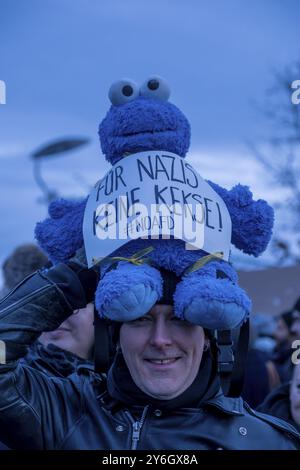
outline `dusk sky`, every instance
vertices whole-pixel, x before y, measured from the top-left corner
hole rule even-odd
[[[56,189],[61,196],[77,196],[86,194],[90,185],[96,182],[109,168],[100,150],[97,132],[98,125],[110,106],[107,94],[110,84],[120,78],[129,77],[141,84],[151,74],[162,75],[169,83],[172,90],[170,100],[183,111],[191,123],[192,137],[188,158],[204,178],[208,178],[228,188],[239,182],[250,185],[257,198],[276,199],[276,189],[268,184],[266,175],[247,149],[246,142],[259,142],[268,132],[268,123],[253,103],[263,103],[266,90],[273,84],[273,70],[280,70],[299,58],[300,41],[299,34],[300,3],[296,0],[226,0],[153,0],[149,2],[139,0],[0,0],[0,79],[6,82],[6,105],[0,105],[0,173],[1,263],[18,244],[33,240],[34,224],[46,216],[46,206],[37,201],[42,194],[34,181],[30,153],[49,141],[62,137],[81,136],[91,138],[90,144],[75,152],[44,161],[42,165],[42,173],[49,186]]]

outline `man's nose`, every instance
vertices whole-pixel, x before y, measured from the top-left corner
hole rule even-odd
[[[170,330],[167,323],[164,319],[160,319],[154,323],[151,330],[150,344],[155,347],[162,348],[171,345],[173,341],[172,338]]]

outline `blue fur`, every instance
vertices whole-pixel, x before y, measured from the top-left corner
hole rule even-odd
[[[118,106],[112,106],[104,119],[99,126],[99,133],[102,151],[110,163],[114,164],[122,158],[125,153],[135,153],[140,151],[153,150],[164,150],[172,152],[184,157],[189,148],[190,140],[190,126],[188,121],[182,112],[174,105],[166,101],[138,97],[138,98],[125,104]]]
[[[164,150],[173,152],[184,158],[189,147],[190,135],[190,126],[185,116],[176,106],[167,102],[140,96],[132,101],[118,106],[112,106],[99,127],[101,146],[107,160],[113,164],[132,153],[148,150]],[[174,297],[174,308],[176,315],[208,328],[222,329],[235,327],[246,319],[251,309],[251,303],[245,292],[239,287],[236,272],[227,262],[210,262],[195,272],[183,277],[182,281],[178,284]],[[97,288],[96,295],[96,306],[100,314],[120,321],[128,321],[146,313],[162,294],[160,273],[153,267],[147,265],[137,266],[122,262],[113,270],[102,270],[102,279]],[[271,237],[274,217],[272,208],[263,200],[254,201],[249,188],[238,184],[229,191],[210,181],[210,185],[224,200],[232,219],[232,243],[244,252],[257,256],[264,251]],[[83,243],[82,234],[82,224],[86,200],[75,202],[61,200],[51,204],[49,211],[50,218],[36,226],[36,238],[53,262],[63,262],[69,259]],[[146,247],[151,246],[155,249],[149,256],[154,266],[161,267],[174,271],[179,276],[183,274],[186,268],[207,254],[201,250],[193,251],[185,250],[185,243],[180,240],[135,240],[128,243],[111,255],[127,257]],[[219,279],[218,272],[222,271],[227,277]]]
[[[248,254],[258,256],[265,251],[272,235],[272,229],[274,222],[274,210],[263,200],[254,201],[250,190],[247,186],[243,186],[239,184],[235,186],[229,191],[210,181],[207,181],[210,185],[220,196],[224,201],[230,213],[232,224],[232,243],[239,249]]]
[[[178,284],[174,295],[175,313],[178,317],[183,318],[192,323],[199,324],[203,327],[209,329],[229,329],[237,327],[249,316],[251,309],[251,302],[244,290],[239,287],[237,283],[237,275],[235,271],[229,264],[222,262],[211,262],[205,266],[200,270],[184,276],[183,280]],[[217,270],[221,271],[226,274],[229,278],[223,278],[216,280]],[[195,297],[195,290],[197,294]]]
[[[65,262],[73,256],[78,248],[83,245],[83,238],[82,229],[84,212],[87,199],[79,201],[72,201],[63,199],[59,199],[50,204],[48,210],[50,217],[36,225],[35,232],[35,236],[40,246],[47,254],[50,260],[55,264],[61,262]]]

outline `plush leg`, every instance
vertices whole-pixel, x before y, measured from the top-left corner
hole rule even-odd
[[[97,288],[95,299],[95,305],[101,317],[105,317],[112,320],[124,322],[133,320],[146,314],[153,306],[162,295],[162,279],[158,270],[146,264],[138,266],[125,262],[120,262],[116,268],[106,273]]]
[[[185,276],[177,286],[174,298],[175,303],[174,307],[176,315],[194,324],[196,324],[208,329],[232,329],[239,326],[249,315],[251,308],[251,302],[246,293],[237,285],[237,274],[230,265],[223,262],[212,262],[197,271]]]

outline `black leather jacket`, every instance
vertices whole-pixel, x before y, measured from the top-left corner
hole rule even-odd
[[[60,265],[47,274],[39,273],[29,277],[0,302],[0,340],[4,341],[6,346],[7,363],[0,366],[0,439],[11,448],[26,449],[170,449],[178,450],[227,449],[235,450],[262,449],[286,450],[299,448],[300,436],[294,428],[280,419],[255,412],[240,398],[227,398],[220,392],[197,408],[187,408],[165,411],[149,405],[144,407],[136,406],[127,407],[112,400],[107,392],[105,379],[94,373],[91,366],[85,364],[74,374],[66,378],[48,376],[17,360],[26,353],[27,346],[35,340],[41,332],[56,328],[76,308],[83,308],[86,302],[82,288],[75,274],[66,265]]]

